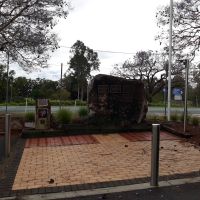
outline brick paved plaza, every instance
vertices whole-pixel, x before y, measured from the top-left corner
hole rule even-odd
[[[28,139],[19,165],[12,189],[16,190],[38,188],[91,183],[121,180],[150,177],[151,132],[147,133],[114,134],[94,135],[86,139],[82,136],[74,138],[76,136],[66,137],[60,137],[48,139]],[[168,175],[188,173],[195,171],[199,171],[200,167],[200,151],[191,144],[186,142],[182,139],[166,133],[161,133],[160,154],[160,176]]]

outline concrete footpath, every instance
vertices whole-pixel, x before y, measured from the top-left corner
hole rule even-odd
[[[119,186],[106,188],[102,188],[90,190],[84,190],[69,192],[52,193],[46,194],[42,194],[28,195],[13,197],[8,197],[0,198],[0,200],[58,200],[97,200],[101,199],[116,200],[120,199],[121,200],[155,200],[159,199],[166,200],[200,200],[200,177],[196,177],[194,178],[189,178],[172,180],[164,181],[159,182],[159,187],[152,187],[149,183],[145,183],[130,185]]]
[[[140,190],[125,192],[107,194],[101,195],[89,196],[83,197],[71,198],[71,200],[97,200],[101,199],[114,200],[199,200],[200,198],[200,183],[195,183],[191,184],[187,184],[175,186],[163,187],[156,188],[150,189]]]

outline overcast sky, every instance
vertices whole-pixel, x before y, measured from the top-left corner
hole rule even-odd
[[[54,53],[49,61],[50,67],[37,72],[33,72],[28,75],[20,70],[20,75],[18,70],[15,66],[11,66],[16,70],[18,76],[24,75],[33,78],[47,78],[55,80],[58,80],[60,76],[60,66],[62,62],[64,65],[64,71],[66,71],[68,67],[69,57],[69,48],[78,40],[83,41],[85,45],[95,50],[111,51],[118,52],[135,53],[140,50],[159,50],[159,44],[155,40],[155,36],[158,31],[158,27],[156,25],[156,12],[158,8],[163,5],[169,4],[169,0],[94,0],[71,0],[71,4],[73,8],[70,12],[66,20],[61,20],[55,28],[54,30],[58,35],[60,39],[59,43],[61,47],[58,51]],[[95,73],[103,73],[110,74],[113,68],[114,64],[122,63],[127,59],[132,57],[132,54],[112,53],[104,53],[98,52],[99,58],[101,63],[100,67],[100,71]]]

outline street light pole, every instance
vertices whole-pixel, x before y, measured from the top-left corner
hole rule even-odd
[[[168,75],[168,114],[167,118],[168,116],[168,121],[170,121],[171,113],[171,75],[172,59],[172,29],[173,13],[173,0],[170,0],[170,18],[169,22],[170,20],[169,35],[169,60]]]

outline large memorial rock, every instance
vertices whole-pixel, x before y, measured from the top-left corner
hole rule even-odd
[[[147,101],[145,95],[145,91],[143,82],[138,80],[131,80],[113,76],[100,74],[94,77],[90,83],[88,87],[88,105],[90,110],[94,112],[96,116],[100,116],[105,115],[112,117],[116,117],[123,120],[127,120],[127,121],[140,123],[145,119],[148,108],[147,105]]]

